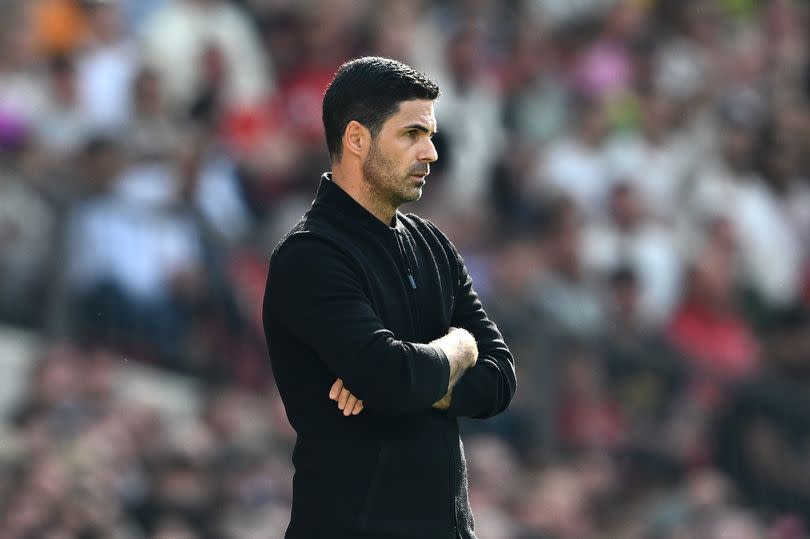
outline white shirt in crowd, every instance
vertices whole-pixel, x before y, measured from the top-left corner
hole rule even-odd
[[[89,122],[96,128],[111,131],[122,129],[130,119],[132,87],[138,64],[138,60],[135,48],[127,41],[120,41],[116,43],[92,46],[80,56],[77,65],[77,80],[81,109]]]
[[[220,47],[225,57],[228,80],[225,97],[231,103],[254,103],[263,98],[272,86],[271,74],[268,69],[269,61],[256,32],[245,14],[231,2],[217,1],[203,4],[185,0],[174,0],[164,3],[144,25],[140,40],[145,63],[156,69],[165,85],[170,101],[175,104],[187,104],[193,96],[198,80],[201,57],[208,44],[213,43]]]
[[[552,143],[546,150],[539,164],[537,179],[542,188],[547,188],[554,192],[561,193],[571,197],[583,212],[587,219],[597,218],[603,211],[606,198],[614,179],[610,171],[608,156],[602,146],[590,147],[572,137],[566,137]]]
[[[199,268],[202,256],[202,239],[196,223],[187,213],[174,211],[170,203],[176,196],[177,184],[167,167],[158,162],[129,169],[120,176],[109,194],[87,201],[75,209],[69,221],[68,238],[68,278],[71,288],[76,291],[87,291],[100,284],[107,282],[115,284],[132,299],[148,303],[165,299],[174,277],[180,272]]]
[[[637,275],[640,291],[639,309],[643,319],[654,325],[660,325],[667,321],[680,295],[682,260],[671,230],[651,222],[644,223],[632,231],[624,232],[609,223],[600,222],[587,227],[582,244],[582,257],[587,268],[598,273],[607,274],[621,266],[629,266]]]
[[[647,211],[657,220],[668,223],[674,223],[678,218],[678,213],[684,202],[686,183],[694,163],[690,146],[681,136],[671,135],[659,144],[654,144],[640,134],[627,134],[613,137],[607,142],[606,157],[612,177],[631,182],[636,187]]]
[[[489,187],[487,183],[496,159],[504,143],[504,135],[501,119],[502,102],[495,88],[489,86],[486,80],[478,79],[462,91],[450,82],[440,83],[443,95],[436,103],[436,113],[439,129],[447,133],[450,146],[448,150],[449,161],[446,172],[447,189],[444,193],[446,203],[456,208],[465,208],[479,203]]]
[[[802,253],[803,246],[797,230],[793,227],[789,215],[784,212],[778,199],[761,178],[753,174],[737,175],[722,162],[717,161],[709,163],[700,170],[696,178],[692,206],[698,213],[698,218],[715,215],[727,217],[733,225],[739,248],[743,273],[748,282],[767,302],[777,305],[784,304],[796,299],[801,285]]]

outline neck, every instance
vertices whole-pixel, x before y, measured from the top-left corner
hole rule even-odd
[[[361,170],[348,170],[340,164],[332,163],[332,181],[342,189],[353,199],[365,209],[383,223],[390,227],[393,223],[397,208],[396,206],[386,203],[384,200],[363,178]]]

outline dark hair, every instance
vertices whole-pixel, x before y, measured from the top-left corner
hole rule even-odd
[[[342,137],[346,127],[351,120],[356,120],[370,130],[373,138],[379,133],[385,121],[397,112],[400,102],[417,99],[435,100],[439,94],[438,85],[419,72],[404,64],[395,60],[378,57],[363,57],[344,63],[339,69],[324,94],[322,116],[329,153],[333,159],[339,159],[342,154]]]

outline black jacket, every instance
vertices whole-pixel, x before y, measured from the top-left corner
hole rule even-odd
[[[271,257],[263,314],[273,372],[290,421],[298,436],[294,451],[293,508],[286,539],[418,539],[474,539],[473,520],[468,501],[465,459],[459,435],[457,416],[488,418],[506,409],[516,389],[514,361],[497,328],[485,315],[464,265],[453,245],[433,224],[414,215],[397,213],[395,226],[387,226],[363,208],[325,175],[311,209],[279,244]],[[478,363],[464,374],[455,387],[450,410],[441,412],[430,407],[447,393],[450,364],[442,351],[428,343],[446,334],[451,326],[467,328],[476,338],[479,351]],[[350,391],[364,401],[365,409],[356,416],[344,417],[327,393],[338,376]]]

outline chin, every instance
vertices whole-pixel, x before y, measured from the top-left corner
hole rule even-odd
[[[422,193],[421,187],[413,191],[399,194],[397,206],[411,202],[415,202],[421,199]]]
[[[422,188],[420,187],[414,190],[407,199],[408,202],[412,202],[417,201],[422,198]]]

